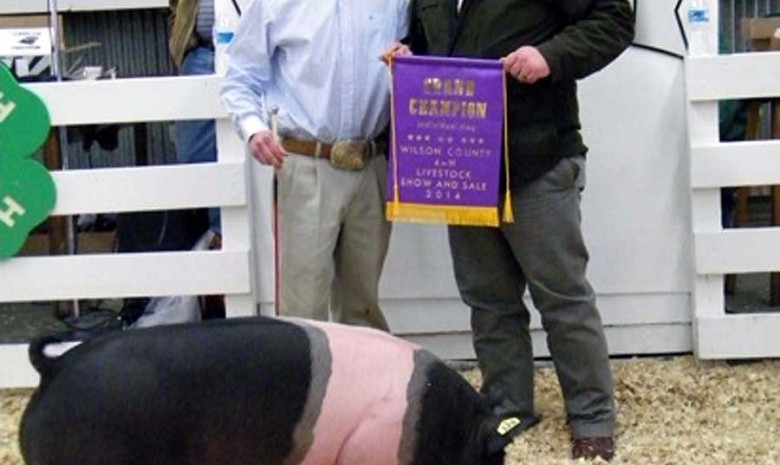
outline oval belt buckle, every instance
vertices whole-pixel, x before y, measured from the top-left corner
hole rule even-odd
[[[370,144],[367,140],[359,139],[351,139],[347,140],[338,140],[332,145],[330,156],[330,163],[335,167],[339,169],[356,171],[364,168],[369,157],[371,148]]]

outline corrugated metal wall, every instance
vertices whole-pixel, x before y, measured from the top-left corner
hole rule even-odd
[[[101,45],[80,52],[66,53],[63,57],[63,69],[67,70],[75,65],[98,65],[116,69],[117,77],[167,76],[173,73],[168,56],[167,45],[168,38],[167,23],[168,10],[164,9],[71,13],[63,15],[63,26],[64,44],[67,49],[97,42]],[[108,151],[101,149],[98,144],[93,144],[90,150],[86,151],[79,142],[70,143],[68,147],[69,164],[72,169],[78,168],[134,165],[136,157],[135,130],[130,124],[119,129],[119,145],[116,150]],[[151,164],[173,163],[176,158],[169,134],[169,124],[152,123],[147,125],[148,133],[147,155]],[[71,129],[71,140],[78,138]],[[161,102],[149,102],[151,106]]]
[[[741,19],[745,18],[765,16],[773,14],[780,14],[780,0],[720,0],[720,26],[723,39],[728,42],[730,50],[740,52],[749,50],[748,43],[742,39],[740,23]]]

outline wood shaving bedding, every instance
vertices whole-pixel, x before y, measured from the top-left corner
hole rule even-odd
[[[645,358],[613,361],[618,412],[615,465],[671,465],[684,464],[707,465],[774,465],[780,463],[780,359],[733,365],[723,362],[701,362],[689,355],[667,359]],[[540,366],[536,372],[536,400],[538,412],[543,416],[541,423],[515,440],[507,449],[506,465],[564,465],[580,463],[569,459],[570,445],[558,383],[551,366]],[[18,449],[18,430],[20,417],[32,390],[0,390],[0,465],[23,465]],[[480,382],[478,370],[462,370],[464,377],[477,388]]]

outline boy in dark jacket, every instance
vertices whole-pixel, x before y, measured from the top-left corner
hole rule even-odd
[[[572,458],[614,457],[615,404],[608,350],[593,291],[585,275],[588,254],[580,229],[580,195],[585,183],[585,154],[587,150],[580,133],[576,81],[606,67],[630,45],[634,34],[634,14],[627,0],[414,0],[409,45],[413,54],[501,59],[508,77],[509,170],[515,221],[496,228],[451,226],[448,237],[461,299],[471,308],[474,345],[484,382],[481,393],[491,402],[495,412],[515,422],[515,435],[540,421],[534,410],[533,357],[529,326],[530,315],[522,300],[526,287],[539,311],[564,398],[573,443]],[[396,46],[387,53],[404,53],[406,47]]]

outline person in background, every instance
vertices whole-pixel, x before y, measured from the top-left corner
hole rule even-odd
[[[215,14],[214,9],[214,0],[170,0],[170,30],[169,49],[175,70],[182,76],[197,75],[208,75],[214,73],[214,48],[212,38]],[[177,159],[178,163],[194,163],[215,162],[217,158],[215,124],[213,120],[192,120],[188,121],[177,121],[174,125],[174,139],[176,147]],[[211,208],[208,212],[210,229],[219,237],[220,229],[219,209]]]
[[[215,18],[214,0],[169,0],[170,16],[170,27],[169,50],[175,70],[182,76],[214,74],[214,64],[215,56],[212,36]],[[217,162],[216,128],[214,120],[188,120],[174,122],[173,132],[178,164]],[[188,231],[187,236],[196,238],[207,231],[199,228],[206,227],[214,234],[208,249],[221,249],[220,213],[218,208],[208,208],[208,225],[203,226],[196,211],[184,214],[183,227],[198,231]],[[201,303],[203,318],[224,318],[225,310],[222,296],[204,296]],[[188,249],[194,244],[182,244],[182,249]]]
[[[634,34],[634,14],[627,0],[501,0],[413,0],[409,47],[396,44],[385,53],[391,55],[407,53],[502,60],[507,75],[509,166],[514,222],[501,224],[500,228],[449,226],[449,241],[457,284],[463,301],[470,307],[474,347],[483,379],[481,391],[515,436],[540,421],[534,409],[534,362],[529,328],[530,314],[522,299],[527,288],[540,316],[563,395],[572,441],[572,458],[612,460],[614,453],[615,404],[613,382],[606,341],[594,293],[586,277],[588,254],[581,231],[580,198],[585,185],[585,147],[580,131],[576,82],[608,65],[630,45]]]
[[[388,248],[391,227],[384,215],[387,156],[386,130],[389,122],[389,75],[380,58],[382,51],[407,34],[410,0],[278,0],[250,2],[228,51],[228,68],[220,96],[240,135],[257,161],[276,169],[280,258],[279,310],[282,315],[334,321],[388,330],[388,325],[379,305],[378,284]]]

